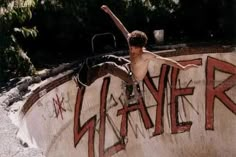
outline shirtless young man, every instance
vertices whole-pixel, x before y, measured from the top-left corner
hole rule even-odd
[[[197,65],[191,64],[184,66],[177,62],[171,59],[162,57],[148,51],[144,48],[147,42],[147,37],[145,33],[137,30],[130,33],[127,30],[121,22],[113,13],[109,8],[108,6],[104,5],[100,7],[102,8],[101,9],[108,14],[116,25],[120,30],[127,40],[129,45],[129,52],[131,64],[131,69],[133,76],[136,81],[142,81],[144,78],[148,70],[148,65],[150,61],[158,61],[174,67],[178,68],[182,70],[186,70],[193,67],[197,67]]]
[[[167,64],[178,68],[184,70],[186,70],[192,67],[198,67],[195,65],[191,64],[184,66],[175,61],[171,59],[162,57],[148,51],[144,48],[147,43],[147,37],[145,33],[137,30],[130,33],[127,30],[121,22],[105,4],[100,8],[109,15],[116,25],[121,31],[123,35],[124,35],[128,42],[129,48],[130,61],[122,57],[118,57],[113,55],[106,55],[93,59],[86,59],[79,71],[78,80],[82,85],[87,86],[91,85],[95,80],[109,73],[113,75],[118,77],[130,85],[134,84],[134,82],[138,82],[143,80],[148,70],[148,66],[149,62],[153,60]],[[130,69],[129,65],[130,63]]]

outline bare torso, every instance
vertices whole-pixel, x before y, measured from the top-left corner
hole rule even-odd
[[[148,71],[148,67],[149,61],[144,59],[145,58],[141,55],[143,54],[138,54],[132,55],[131,53],[130,57],[131,63],[131,68],[134,78],[138,81],[142,81],[146,75],[147,71]]]

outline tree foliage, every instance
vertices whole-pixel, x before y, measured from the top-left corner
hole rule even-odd
[[[29,20],[32,18],[32,14],[31,9],[35,6],[35,1],[31,0],[14,1],[6,0],[1,1],[0,14],[0,83],[5,81],[10,78],[15,77],[21,76],[32,75],[35,71],[34,67],[29,58],[21,47],[16,37],[17,36],[22,36],[25,38],[34,38],[37,36],[37,32],[36,27],[30,28],[24,27],[24,22]]]

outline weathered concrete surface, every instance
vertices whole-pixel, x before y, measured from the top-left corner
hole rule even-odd
[[[8,118],[7,113],[0,105],[0,157],[44,157],[43,152],[38,149],[28,147],[22,143],[20,141],[16,136],[17,133],[19,128],[13,124],[9,117]]]
[[[45,156],[50,157],[80,156],[87,157],[97,156],[102,157],[108,156],[121,157],[154,157],[159,156],[174,157],[201,157],[205,156],[212,157],[221,157],[223,156],[232,157],[236,156],[236,151],[235,147],[236,141],[236,68],[236,55],[234,51],[227,53],[218,53],[189,55],[174,57],[175,60],[182,61],[183,64],[190,63],[198,64],[199,68],[182,71],[152,62],[149,68],[149,73],[142,84],[140,84],[141,91],[144,95],[137,104],[129,105],[125,104],[124,99],[124,90],[122,90],[122,82],[119,78],[108,75],[106,77],[98,79],[95,83],[88,87],[77,86],[77,83],[73,79],[72,74],[67,74],[53,79],[34,91],[22,108],[22,119],[19,125],[20,129],[18,136],[22,138],[26,143],[33,147],[41,148]]]

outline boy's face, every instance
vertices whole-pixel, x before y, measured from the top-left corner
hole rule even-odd
[[[140,54],[141,51],[142,53],[142,47],[132,46],[130,46],[130,53],[133,54]]]

